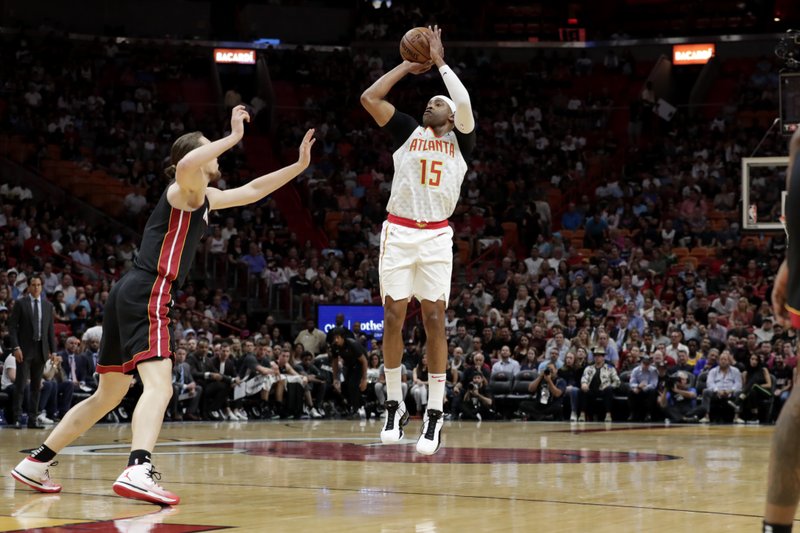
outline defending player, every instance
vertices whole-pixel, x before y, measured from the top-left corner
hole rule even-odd
[[[387,386],[386,417],[380,437],[384,443],[398,442],[403,436],[403,427],[409,419],[401,393],[401,362],[403,350],[402,329],[409,300],[414,296],[421,302],[423,322],[427,338],[427,356],[429,364],[429,398],[417,447],[419,453],[430,455],[440,449],[447,350],[444,322],[451,284],[453,232],[447,221],[456,207],[467,166],[466,160],[475,146],[474,120],[468,91],[445,62],[440,28],[434,27],[429,38],[431,62],[422,64],[405,61],[380,78],[361,95],[361,103],[379,125],[387,130],[393,138],[394,177],[381,239],[379,274],[385,315],[384,334],[385,373]],[[410,116],[398,111],[385,98],[393,86],[408,74],[420,74],[430,69],[434,63],[437,67],[451,97],[439,95],[430,99],[423,114],[421,126]]]
[[[800,394],[795,387],[781,412],[774,432],[770,457],[767,499],[763,527],[764,533],[786,533],[791,532],[800,495]],[[776,320],[786,327],[800,328],[800,241],[797,237],[800,233],[800,164],[797,157],[800,150],[800,129],[794,133],[790,142],[787,182],[788,197],[786,203],[790,207],[785,214],[788,239],[787,257],[780,267],[775,280],[772,296],[773,310]]]
[[[105,310],[102,341],[97,369],[101,376],[98,389],[91,397],[72,408],[39,448],[19,463],[11,473],[16,480],[42,492],[60,492],[61,486],[50,480],[49,469],[56,454],[84,433],[119,403],[128,391],[132,372],[138,370],[144,389],[132,417],[132,444],[128,465],[112,487],[118,495],[164,505],[178,505],[179,497],[158,485],[160,474],[154,470],[150,457],[162,425],[163,416],[172,395],[172,355],[174,346],[168,313],[172,304],[172,295],[188,275],[198,244],[208,226],[208,211],[250,204],[266,196],[302,172],[309,165],[313,130],[307,132],[300,146],[298,162],[258,178],[239,188],[224,190],[209,187],[209,183],[219,178],[217,157],[237,144],[243,137],[245,120],[249,121],[249,116],[242,105],[232,110],[231,134],[212,143],[199,132],[188,133],[176,140],[171,149],[172,166],[167,169],[168,176],[175,178],[167,187],[146,224],[139,253],[132,268],[111,290]]]

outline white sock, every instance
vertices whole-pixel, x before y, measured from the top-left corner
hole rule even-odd
[[[428,385],[429,383],[428,400],[427,409],[433,409],[441,411],[443,410],[443,403],[446,380],[446,374],[444,373],[437,374],[431,373],[429,376]]]
[[[401,375],[403,368],[402,364],[398,367],[394,368],[384,368],[386,383],[387,400],[400,402],[403,401],[402,392],[402,386]]]

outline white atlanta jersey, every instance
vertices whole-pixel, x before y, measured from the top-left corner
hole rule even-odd
[[[451,131],[440,137],[436,136],[432,129],[421,126],[417,125],[404,142],[393,154],[394,167],[395,171],[387,211],[392,215],[422,222],[435,222],[447,220],[452,214],[458,202],[462,183],[468,168],[455,131]]]

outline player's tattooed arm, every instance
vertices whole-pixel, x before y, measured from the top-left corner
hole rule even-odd
[[[416,63],[404,61],[382,76],[363,92],[360,98],[361,104],[373,118],[377,124],[381,127],[385,126],[395,113],[395,109],[394,105],[387,101],[386,97],[395,84],[397,83],[408,74],[419,74],[429,71],[434,62],[430,61],[423,63]]]

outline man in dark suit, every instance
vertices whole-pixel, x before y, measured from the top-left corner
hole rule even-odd
[[[627,315],[621,315],[616,322],[608,327],[609,333],[609,338],[614,340],[618,351],[622,351],[622,348],[629,336],[629,332],[628,325],[629,321]],[[611,323],[611,320],[607,321]]]
[[[74,336],[69,336],[65,343],[65,349],[58,352],[62,361],[61,365],[67,380],[71,383],[74,392],[75,404],[88,397],[96,388],[96,383],[90,361],[86,355],[79,353],[80,345],[80,340]]]
[[[213,409],[209,406],[223,406],[224,399],[230,390],[229,386],[221,380],[216,380],[209,368],[209,364],[213,358],[206,339],[201,339],[197,343],[196,349],[187,355],[186,362],[189,366],[192,378],[196,384],[204,389],[201,399],[201,417],[215,421],[224,420],[218,409]]]
[[[237,374],[234,363],[230,358],[231,352],[230,344],[226,342],[222,344],[219,356],[207,359],[205,377],[208,384],[205,390],[206,401],[206,408],[210,413],[212,419],[216,419],[217,413],[224,419],[235,420],[240,419],[229,409],[232,396],[232,389],[241,381]],[[217,388],[210,386],[215,382],[224,384],[224,388]]]
[[[30,379],[30,399],[28,407],[28,428],[43,429],[44,427],[37,422],[42,379],[45,364],[51,355],[56,356],[56,343],[54,329],[54,312],[52,304],[42,295],[43,283],[41,277],[33,276],[28,284],[28,295],[17,300],[8,321],[9,336],[13,347],[12,352],[18,365],[14,389],[22,392]],[[15,393],[13,405],[13,416],[19,428],[23,395]]]
[[[201,420],[197,413],[203,389],[202,386],[197,384],[193,379],[191,367],[186,361],[187,354],[185,348],[178,348],[175,352],[175,361],[173,369],[173,395],[169,405],[168,410],[173,420],[178,421],[183,420],[180,405],[181,400],[188,400],[189,404],[186,415],[187,420]],[[186,395],[183,399],[180,397]]]
[[[62,359],[61,365],[68,380],[72,382],[74,387],[78,387],[80,380],[78,373],[78,368],[80,365],[77,359],[79,355],[80,340],[74,336],[69,336],[65,342],[65,348],[57,353]]]
[[[86,343],[86,349],[76,360],[77,366],[76,370],[81,388],[84,392],[94,392],[97,388],[97,382],[95,378],[97,363],[99,356],[99,349],[100,341],[96,338],[90,338]]]

